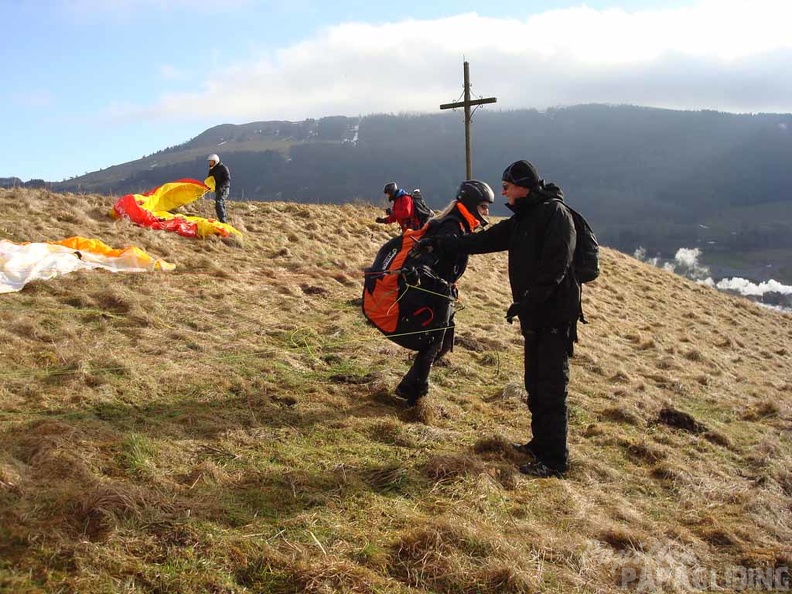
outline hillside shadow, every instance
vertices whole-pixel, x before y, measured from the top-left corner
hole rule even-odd
[[[78,410],[66,409],[51,411],[51,416],[69,418],[91,418],[99,420],[118,431],[132,431],[158,438],[189,439],[212,439],[230,430],[243,429],[272,429],[289,428],[308,429],[318,424],[336,425],[351,418],[372,419],[395,415],[401,418],[411,417],[402,402],[382,390],[371,391],[368,386],[346,386],[342,403],[336,398],[328,403],[316,402],[299,395],[274,393],[251,395],[234,395],[209,401],[197,398],[180,399],[172,403],[154,402],[143,404],[101,403]]]
[[[192,522],[209,521],[232,529],[265,521],[276,537],[284,521],[364,494],[417,499],[438,480],[438,470],[409,460],[380,463],[362,461],[351,464],[322,459],[317,470],[305,469],[306,460],[291,466],[289,459],[296,454],[276,446],[261,467],[250,459],[238,464],[237,459],[251,455],[249,450],[237,455],[230,446],[216,443],[231,430],[288,429],[299,431],[315,424],[331,427],[342,419],[411,416],[408,410],[391,406],[378,394],[361,404],[333,412],[300,410],[300,402],[272,396],[253,406],[247,398],[237,397],[220,402],[202,402],[191,398],[173,406],[100,404],[80,412],[63,410],[2,432],[0,438],[9,459],[27,465],[27,483],[6,491],[4,501],[21,512],[35,485],[35,499],[63,511],[55,525],[65,535],[97,542],[105,541],[120,522],[134,522],[146,517],[141,530],[166,542],[181,538]],[[132,462],[130,444],[153,442],[154,438],[176,444],[184,439],[184,474],[169,474]],[[394,420],[369,429],[377,442],[409,450],[410,444],[387,432],[399,424]],[[21,538],[14,548],[20,557],[32,546],[21,535],[36,534],[41,527],[33,520],[20,517],[13,521]],[[189,522],[183,515],[189,509]]]

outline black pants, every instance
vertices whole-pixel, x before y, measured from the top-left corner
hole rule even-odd
[[[567,391],[569,380],[569,365],[568,360],[571,340],[569,327],[524,331],[525,343],[524,359],[525,377],[525,387],[528,394],[528,406],[531,413],[531,424],[533,436],[531,443],[532,448],[541,462],[558,471],[566,472],[568,463],[567,438]]]
[[[417,353],[411,367],[400,382],[400,389],[411,396],[411,400],[416,400],[427,393],[431,368],[435,360],[443,356],[453,348],[454,325],[452,316],[446,329],[437,331],[428,345]]]
[[[227,222],[226,206],[225,203],[230,191],[230,187],[224,187],[222,188],[218,188],[215,194],[215,207],[218,220],[223,223]]]

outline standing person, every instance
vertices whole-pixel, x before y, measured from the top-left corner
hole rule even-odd
[[[576,324],[580,311],[580,288],[571,269],[576,242],[576,234],[573,219],[563,200],[563,193],[557,185],[541,180],[533,164],[525,160],[513,162],[502,174],[502,195],[506,197],[513,216],[478,234],[461,237],[431,237],[420,241],[421,249],[435,248],[442,254],[477,254],[508,250],[508,269],[513,300],[506,317],[510,324],[518,316],[524,340],[525,385],[531,417],[532,439],[527,443],[513,446],[518,450],[531,455],[535,461],[520,466],[520,472],[541,478],[562,476],[568,470],[567,429],[567,394],[569,378],[569,360],[576,335]]]
[[[383,187],[383,192],[387,197],[388,201],[392,202],[392,206],[385,211],[387,216],[375,218],[375,222],[380,223],[389,224],[395,222],[399,224],[402,232],[408,229],[419,229],[421,225],[416,215],[412,196],[404,190],[399,188],[395,182],[390,182]]]
[[[489,213],[489,206],[494,200],[494,193],[488,184],[477,180],[465,180],[459,187],[455,199],[435,218],[429,221],[424,237],[455,237],[470,234],[478,227],[487,225],[486,217]],[[429,375],[433,363],[453,349],[454,331],[453,309],[449,308],[449,317],[437,321],[434,331],[425,347],[417,352],[412,365],[395,389],[396,395],[406,399],[409,406],[414,406],[429,391]],[[451,297],[456,298],[458,294],[455,285],[466,269],[468,258],[467,254],[447,255],[438,253],[422,256],[427,265],[446,287],[450,287]]]
[[[227,223],[227,219],[225,201],[228,198],[230,190],[230,172],[227,166],[221,162],[218,154],[212,154],[208,156],[209,170],[208,176],[214,178],[215,182],[215,207],[218,220],[222,223]]]

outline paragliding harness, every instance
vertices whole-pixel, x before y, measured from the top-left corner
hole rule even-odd
[[[449,329],[456,293],[455,287],[437,275],[433,268],[437,261],[435,255],[420,252],[413,248],[415,242],[423,237],[429,226],[425,224],[420,230],[405,230],[402,235],[392,238],[381,247],[371,267],[365,271],[362,307],[364,316],[389,339],[403,347],[418,351],[423,350],[428,345],[438,332],[442,333]]]

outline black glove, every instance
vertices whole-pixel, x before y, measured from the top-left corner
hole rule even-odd
[[[392,213],[391,208],[386,208],[385,211],[385,212],[389,217]]]
[[[419,274],[415,268],[411,268],[404,271],[404,276],[406,283],[413,286],[418,284],[419,278]]]
[[[376,223],[387,223],[388,221],[387,217],[377,217],[375,220]]]
[[[507,322],[510,324],[512,324],[515,317],[518,317],[519,313],[521,309],[521,302],[514,302],[509,307],[505,317]]]
[[[419,240],[415,241],[413,245],[413,249],[419,252],[428,253],[439,249],[440,244],[439,237],[435,236],[430,237],[424,237]]]

